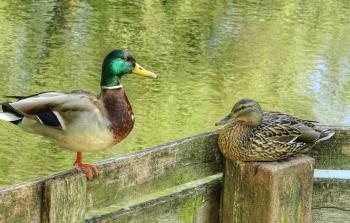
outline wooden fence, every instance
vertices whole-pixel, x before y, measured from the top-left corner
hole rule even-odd
[[[72,170],[60,173],[47,177],[7,187],[0,188],[0,222],[91,222],[138,222],[143,223],[152,222],[186,222],[211,223],[222,222],[221,204],[220,200],[222,188],[223,159],[217,147],[217,132],[210,132],[172,142],[124,156],[103,161],[97,164],[101,173],[100,177],[92,181],[87,181],[84,175]],[[310,155],[316,159],[315,167],[319,169],[329,169],[328,171],[316,170],[314,180],[312,208],[312,216],[313,222],[321,223],[326,222],[350,222],[350,174],[346,171],[337,171],[332,169],[350,169],[350,150],[349,129],[344,127],[333,127],[336,131],[336,136],[327,143],[316,148]]]

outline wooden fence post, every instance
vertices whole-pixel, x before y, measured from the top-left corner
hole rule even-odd
[[[44,187],[42,217],[42,223],[63,223],[67,222],[72,223],[80,223],[84,222],[86,206],[86,185],[87,183],[86,176],[82,174],[71,174],[61,178],[55,179],[51,179],[45,182]]]
[[[245,162],[225,160],[224,184],[222,198],[222,223],[311,223],[311,207],[313,180],[313,173],[314,159],[307,156],[299,156],[285,161],[273,162]]]

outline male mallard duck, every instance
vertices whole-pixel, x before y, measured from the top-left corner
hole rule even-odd
[[[251,161],[273,161],[285,159],[295,154],[305,152],[316,143],[330,138],[334,135],[334,131],[327,129],[323,129],[319,128],[315,125],[317,122],[300,119],[292,116],[277,112],[263,112],[258,102],[251,99],[242,99],[234,105],[229,115],[216,123],[216,125],[222,125],[230,122],[220,133],[218,143],[220,149],[224,156],[232,160]]]
[[[156,78],[155,74],[142,68],[126,50],[114,50],[107,55],[103,62],[101,80],[101,91],[98,96],[92,93],[83,91],[61,92],[48,92],[32,95],[27,97],[17,96],[7,96],[11,98],[19,99],[15,102],[9,102],[1,103],[2,111],[0,114],[0,119],[11,122],[15,124],[27,132],[41,135],[48,138],[60,146],[77,152],[77,156],[74,164],[77,169],[86,173],[88,178],[92,179],[94,175],[99,175],[97,168],[92,164],[83,164],[82,152],[93,152],[107,148],[119,142],[127,136],[133,128],[134,122],[134,118],[131,106],[120,82],[122,76],[126,74],[132,73],[147,77]]]

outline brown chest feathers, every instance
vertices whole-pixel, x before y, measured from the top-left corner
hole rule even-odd
[[[250,149],[251,141],[251,134],[253,133],[253,129],[251,127],[244,125],[239,122],[235,122],[228,125],[223,129],[222,129],[220,133],[218,142],[219,144],[219,148],[224,155],[226,157],[233,160],[248,160],[248,157],[251,152],[251,147]]]
[[[101,93],[102,100],[104,103],[108,119],[110,122],[109,128],[113,133],[116,143],[121,141],[123,139],[130,133],[133,128],[134,124],[134,118],[131,106],[123,88],[116,89],[103,89]]]

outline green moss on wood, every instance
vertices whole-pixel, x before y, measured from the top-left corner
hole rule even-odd
[[[222,157],[217,148],[217,133],[206,133],[196,136],[181,140],[147,150],[102,162],[99,166],[102,174],[99,178],[92,182],[88,182],[87,189],[87,206],[92,209],[98,209],[114,203],[122,203],[147,194],[157,193],[161,190],[214,174],[222,171]],[[0,189],[0,222],[39,222],[42,214],[43,190],[46,181],[52,179],[63,180],[73,174],[74,170],[66,172],[18,185]],[[319,145],[310,154],[316,158],[316,167],[323,168],[350,169],[350,131],[346,128],[337,128],[335,138]],[[320,200],[324,203],[330,205],[337,204],[336,208],[350,209],[348,201],[350,197],[349,189],[345,187],[350,184],[339,185],[338,189],[332,185],[339,183],[331,182],[319,186],[316,181],[315,190],[326,196],[320,198],[315,195],[315,203],[319,204]],[[184,205],[183,220],[189,220],[193,209]],[[301,216],[304,210],[302,205],[296,205],[295,216]],[[208,202],[196,208],[202,210],[214,210]],[[257,194],[251,193],[250,197],[257,197]],[[288,216],[284,215],[280,219],[284,219]],[[169,209],[174,209],[170,204]],[[292,190],[290,196],[294,196]]]
[[[201,223],[214,223],[218,222],[218,209],[208,211],[208,208],[217,207],[220,197],[220,190],[222,174],[218,174],[216,175],[190,182],[176,187],[170,188],[150,194],[122,203],[112,205],[106,208],[102,208],[98,210],[92,210],[89,212],[89,216],[98,216],[94,218],[88,218],[85,222],[114,222],[145,223],[150,222],[154,223],[161,222],[178,222]],[[204,208],[204,211],[200,211]]]
[[[187,223],[193,223],[193,222],[196,212],[203,202],[202,199],[204,199],[200,196],[196,196],[194,200],[190,202],[186,203],[179,209],[178,214],[180,222]]]
[[[336,128],[336,133],[334,137],[330,140],[321,143],[317,145],[311,150],[309,154],[316,160],[315,164],[315,168],[320,169],[350,169],[350,129],[346,128],[341,128]]]
[[[101,168],[101,177],[88,184],[88,197],[91,197],[90,204],[96,208],[106,206],[114,202],[122,202],[139,195],[150,193],[178,185],[210,175],[215,174],[220,172],[222,168],[222,157],[217,148],[217,134],[204,134],[199,136],[183,140],[162,146],[153,150],[143,151],[134,155],[122,162],[118,162],[105,165]]]

